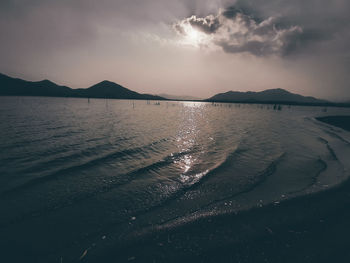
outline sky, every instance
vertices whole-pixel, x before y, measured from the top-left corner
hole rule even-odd
[[[0,72],[15,77],[33,80],[49,79],[59,84],[77,88],[86,88],[103,80],[109,80],[141,93],[185,95],[207,98],[219,93],[231,90],[240,91],[259,91],[267,89],[282,88],[295,93],[339,101],[350,99],[350,0],[265,0],[100,0],[0,0]]]

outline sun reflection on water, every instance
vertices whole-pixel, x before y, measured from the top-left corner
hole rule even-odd
[[[177,134],[176,142],[179,153],[184,153],[179,159],[174,162],[181,171],[180,177],[180,181],[185,184],[192,184],[199,180],[203,176],[207,173],[207,171],[194,173],[193,168],[196,164],[200,162],[200,155],[202,151],[198,151],[197,147],[201,147],[199,142],[201,134],[201,122],[203,117],[202,112],[203,108],[205,107],[205,103],[189,102],[182,102],[183,110],[182,121]]]

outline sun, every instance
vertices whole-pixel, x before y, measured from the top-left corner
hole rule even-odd
[[[184,42],[185,44],[190,45],[195,47],[199,47],[205,44],[208,40],[208,38],[206,34],[194,28],[191,25],[187,25],[184,29],[185,33]]]
[[[196,43],[200,41],[200,33],[196,30],[192,28],[187,32],[188,41],[189,40],[195,43]]]

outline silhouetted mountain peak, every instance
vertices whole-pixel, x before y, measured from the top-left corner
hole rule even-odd
[[[98,85],[102,86],[100,85],[108,85],[113,86],[111,85],[116,85],[120,86],[120,85],[114,82],[108,81],[109,80],[104,80],[96,84],[96,87]]]
[[[43,85],[44,85],[53,86],[51,85],[59,86],[57,84],[49,80],[45,79],[44,80],[37,82]]]
[[[278,88],[276,89],[270,89],[262,91],[260,92],[264,93],[277,94],[292,94],[292,93],[284,89]]]
[[[109,80],[105,80],[103,81],[102,81],[88,88],[89,89],[111,89],[115,88],[120,89],[120,88],[125,89],[124,87],[114,82],[108,81]]]
[[[275,91],[287,93],[291,93],[290,92],[284,89],[280,88],[277,88],[273,89],[269,89],[264,91]]]

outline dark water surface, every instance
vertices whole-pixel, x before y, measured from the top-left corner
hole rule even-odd
[[[153,226],[165,226],[181,224],[209,215],[245,210],[326,189],[347,179],[349,175],[349,151],[350,133],[317,121],[313,117],[328,115],[350,115],[349,109],[330,108],[326,114],[320,107],[283,107],[281,111],[273,110],[272,106],[199,103],[189,102],[161,102],[157,106],[154,102],[93,99],[53,98],[19,97],[0,97],[0,230],[2,248],[8,257],[20,251],[26,262],[69,262],[78,260],[85,250],[102,246],[112,238],[120,239],[132,232],[141,232]]]

